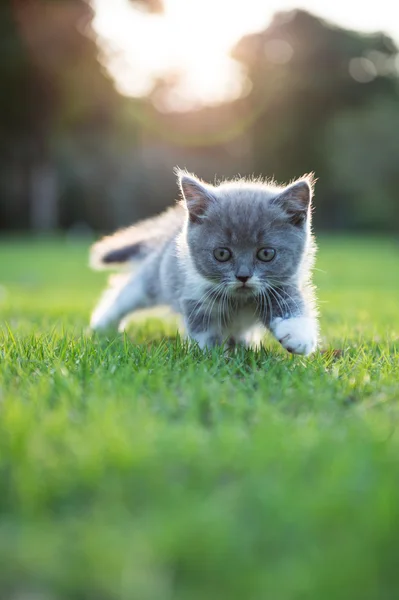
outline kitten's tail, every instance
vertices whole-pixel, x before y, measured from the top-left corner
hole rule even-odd
[[[100,240],[91,246],[90,255],[90,265],[93,269],[100,270],[109,268],[113,269],[127,266],[130,262],[142,261],[150,254],[165,243],[182,226],[184,219],[184,210],[179,204],[156,217],[142,221],[128,228],[120,230],[115,233]]]

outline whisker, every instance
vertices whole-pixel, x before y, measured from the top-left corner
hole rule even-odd
[[[283,298],[281,298],[275,289],[270,286],[269,286],[268,290],[269,290],[276,302],[280,312],[283,317],[285,313],[284,307],[281,302],[282,301],[284,302],[286,307],[288,306],[286,302],[285,302]]]
[[[281,291],[286,295],[289,300],[294,304],[295,308],[300,308],[299,304],[298,304],[297,300],[292,297],[285,288],[277,287],[279,286],[274,286],[273,288],[277,294],[279,289],[280,291],[279,297],[285,302],[286,306],[290,307],[289,306],[288,302],[282,297]]]
[[[215,304],[217,300],[221,299],[219,298],[220,292],[222,292],[225,286],[225,284],[224,283],[220,283],[217,287],[215,291],[215,296],[210,304],[208,308],[209,309],[208,314],[207,328],[209,329],[210,327],[212,312]],[[205,311],[205,316],[207,313],[207,311]]]
[[[218,297],[220,293],[224,286],[224,283],[220,283],[215,286],[217,287],[212,287],[205,292],[195,304],[194,307],[188,316],[189,321],[193,316],[196,316],[205,305],[204,318],[206,318],[209,306],[207,304],[207,300],[215,293],[215,298],[213,299],[212,308],[215,301]],[[209,318],[210,321],[210,315]]]
[[[211,295],[215,290],[215,288],[211,288],[207,290],[206,290],[202,296],[198,299],[193,308],[188,316],[188,319],[191,319],[194,314],[198,314],[199,310],[201,309],[203,304]]]

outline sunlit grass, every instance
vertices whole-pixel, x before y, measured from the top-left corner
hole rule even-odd
[[[165,600],[234,599],[388,599],[396,597],[399,581],[397,566],[397,531],[399,524],[399,454],[398,403],[399,381],[399,250],[391,240],[321,239],[316,275],[320,300],[324,352],[307,359],[286,355],[269,339],[260,353],[242,351],[231,357],[216,350],[205,355],[188,347],[175,335],[176,323],[158,318],[133,323],[127,336],[91,337],[85,333],[90,310],[104,283],[104,276],[87,270],[87,249],[84,243],[12,241],[0,243],[0,308],[3,318],[0,353],[0,597],[20,598],[35,594],[45,598]]]

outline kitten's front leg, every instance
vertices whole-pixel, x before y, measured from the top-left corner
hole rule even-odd
[[[206,309],[208,307],[199,306],[197,302],[188,300],[183,303],[183,311],[185,324],[188,336],[195,341],[196,341],[201,349],[212,348],[223,344],[223,338],[217,325],[212,317]]]
[[[316,350],[318,342],[318,322],[312,307],[307,305],[306,301],[298,289],[289,287],[289,289],[280,288],[269,293],[270,303],[264,307],[266,319],[266,325],[275,337],[287,351],[296,354],[308,355]]]
[[[270,324],[270,330],[283,347],[290,353],[308,355],[315,351],[317,346],[318,333],[317,322],[313,317],[299,316],[300,317],[282,318],[276,318]]]
[[[211,331],[206,331],[208,332],[203,332],[189,333],[190,338],[197,342],[201,350],[207,349],[211,349],[217,346],[222,346],[223,342],[222,338],[220,335],[212,333]]]

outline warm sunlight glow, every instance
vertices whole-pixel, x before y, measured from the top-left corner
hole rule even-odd
[[[347,27],[371,31],[384,30],[397,37],[399,32],[399,26],[393,27],[393,3],[389,0],[380,0],[378,12],[373,4],[337,1],[333,3],[320,0],[272,0],[267,2],[263,0],[164,0],[164,13],[159,15],[149,15],[133,7],[128,0],[91,0],[95,11],[94,28],[98,36],[103,55],[103,61],[114,78],[120,93],[141,97],[152,90],[157,79],[164,78],[174,81],[173,91],[166,100],[160,97],[158,108],[168,110],[183,110],[206,104],[214,104],[239,97],[248,87],[242,67],[229,56],[231,50],[242,36],[265,28],[275,12],[300,7]]]
[[[156,78],[171,77],[176,81],[174,97],[175,104],[185,104],[174,108],[187,108],[192,104],[217,103],[240,96],[245,79],[240,65],[229,57],[232,47],[245,33],[266,26],[267,18],[260,19],[259,0],[247,0],[246,5],[252,10],[244,10],[241,2],[233,3],[229,0],[164,0],[165,11],[162,15],[148,15],[130,6],[128,0],[95,0],[93,4],[96,11],[94,26],[104,50],[106,64],[115,78],[120,92],[130,95],[143,95],[150,91]]]

